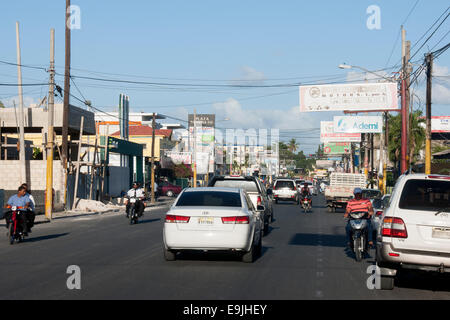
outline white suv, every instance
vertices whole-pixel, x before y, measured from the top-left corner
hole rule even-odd
[[[273,196],[277,205],[279,200],[282,201],[292,201],[298,204],[300,203],[300,198],[299,193],[295,184],[295,181],[292,179],[279,179],[275,181],[273,188]]]
[[[377,234],[377,252],[376,257],[377,265],[380,269],[381,280],[380,278],[381,289],[394,289],[394,279],[399,269],[412,269],[443,273],[450,272],[450,176],[441,175],[408,174],[400,176],[391,195],[390,201],[383,213],[381,222]]]

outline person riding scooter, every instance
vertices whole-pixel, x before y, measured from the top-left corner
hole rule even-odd
[[[301,187],[301,192],[302,200],[306,198],[311,199],[311,192],[309,187],[307,183],[304,183],[302,189]],[[312,205],[312,200],[311,203]]]
[[[371,218],[374,212],[370,199],[362,198],[362,188],[354,188],[354,199],[349,200],[347,204],[346,211],[343,218],[347,218],[353,212],[367,212],[368,232],[368,244],[373,247],[373,238],[372,240],[373,235],[371,222]],[[346,226],[346,230],[348,245],[350,247],[352,243],[351,234],[351,229],[350,222],[349,220]]]
[[[127,193],[125,201],[126,207],[126,217],[129,218],[129,210],[131,206],[131,202],[128,200],[131,198],[136,198],[135,207],[139,217],[141,217],[143,213],[145,208],[145,204],[143,201],[145,197],[145,193],[138,182],[134,182],[132,188]]]
[[[27,233],[27,225],[26,212],[30,205],[30,201],[28,196],[26,196],[26,189],[24,186],[20,186],[17,193],[9,198],[7,202],[7,207],[17,207],[19,211],[23,211],[24,213],[19,215],[19,222],[26,237]],[[8,229],[11,222],[12,216],[13,211],[9,211],[5,213],[6,227]]]

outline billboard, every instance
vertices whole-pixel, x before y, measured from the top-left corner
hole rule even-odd
[[[334,122],[332,121],[321,121],[321,128],[320,141],[321,143],[340,142],[361,142],[361,134],[359,133],[335,133],[334,128]]]
[[[431,125],[432,133],[450,133],[450,116],[432,116],[431,119]]]
[[[336,116],[333,118],[334,126],[334,132],[339,133],[382,133],[383,129],[383,120],[382,116]]]
[[[195,119],[193,114],[188,114],[189,137],[190,145],[189,147],[192,152],[194,151],[194,143],[195,145],[196,155],[191,156],[197,163],[197,174],[206,174],[209,172],[214,172],[215,148],[215,114],[196,114]],[[206,161],[209,163],[201,163]],[[209,153],[209,156],[204,155]],[[195,129],[193,128],[195,123]]]
[[[324,153],[327,155],[349,154],[350,154],[351,150],[351,143],[345,142],[336,142],[334,143],[328,143],[324,145]]]
[[[191,164],[192,160],[192,156],[191,152],[184,152],[170,151],[166,151],[166,154],[165,152],[166,157],[171,159],[174,164],[182,164],[180,163],[187,164]]]
[[[316,160],[316,169],[327,169],[334,166],[335,162],[334,160]]]
[[[304,86],[300,86],[300,112],[324,111],[369,110],[398,110],[397,83],[374,83],[352,84],[316,85]]]

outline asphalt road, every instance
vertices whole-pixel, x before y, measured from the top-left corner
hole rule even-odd
[[[369,276],[366,269],[374,264],[374,258],[370,257],[359,263],[345,249],[345,223],[341,213],[327,213],[322,196],[313,198],[313,213],[303,214],[299,206],[286,203],[275,205],[275,221],[272,225],[270,234],[263,239],[263,255],[253,264],[242,263],[234,256],[219,254],[189,254],[176,261],[165,262],[162,252],[162,228],[165,209],[147,212],[139,224],[130,226],[124,216],[115,214],[98,216],[61,219],[50,223],[36,225],[26,243],[8,245],[5,228],[1,226],[0,249],[0,299],[210,299],[425,299],[450,299],[450,279],[419,275],[406,275],[393,291],[369,290],[366,283]],[[78,265],[81,270],[81,290],[69,290],[65,284],[69,276],[66,272],[69,265]]]

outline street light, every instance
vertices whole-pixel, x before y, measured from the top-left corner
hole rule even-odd
[[[393,80],[389,78],[382,75],[376,73],[365,68],[359,66],[349,65],[345,64],[339,64],[338,68],[339,67],[341,69],[350,69],[354,68],[362,70],[362,71],[376,75],[378,77],[384,78],[385,79],[389,81],[391,81]]]

